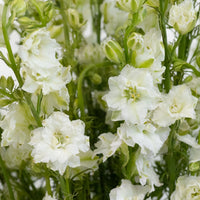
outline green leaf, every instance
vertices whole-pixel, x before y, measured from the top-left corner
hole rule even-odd
[[[14,87],[14,81],[10,75],[7,79],[7,89],[10,91],[12,91]]]
[[[4,89],[7,87],[7,81],[5,77],[6,76],[1,76],[0,81],[0,86],[3,90]]]

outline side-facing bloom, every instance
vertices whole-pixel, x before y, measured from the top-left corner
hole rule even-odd
[[[111,133],[105,133],[101,134],[98,138],[101,140],[99,141],[95,144],[95,147],[98,148],[94,150],[94,151],[95,156],[97,154],[103,154],[103,162],[107,160],[107,158],[111,157],[117,150],[120,146],[121,145],[121,141],[118,135],[115,134],[115,135]]]
[[[141,148],[141,152],[145,154],[149,151],[151,151],[155,156],[159,151],[162,146],[167,139],[169,134],[170,129],[168,127],[166,128],[157,128],[151,124],[149,123],[147,123],[139,125],[135,125],[124,123],[118,128],[117,133],[118,134],[120,139],[124,141],[128,146],[132,146],[132,147],[136,144],[138,144]]]
[[[64,173],[67,166],[74,168],[80,166],[80,157],[77,155],[81,152],[87,152],[89,149],[89,137],[84,135],[84,131],[85,127],[83,121],[79,120],[70,121],[69,116],[61,112],[54,112],[51,116],[43,121],[43,127],[38,128],[32,131],[32,135],[30,143],[33,147],[32,155],[35,163],[43,162],[47,164],[52,170],[58,170],[62,174]]]
[[[191,31],[194,27],[197,19],[196,12],[193,6],[193,1],[191,0],[184,0],[183,2],[177,5],[173,5],[170,10],[169,13],[169,24],[175,28],[178,32],[182,34],[186,34]]]
[[[177,120],[181,119],[182,118],[190,118],[194,119],[195,117],[195,108],[198,99],[191,94],[190,88],[185,85],[178,85],[180,86],[175,86],[171,89],[169,93],[163,97],[163,101],[159,104],[153,115],[153,121],[160,126],[164,126],[162,127],[168,126],[172,124]]]
[[[136,124],[144,123],[147,116],[148,111],[155,109],[156,106],[159,100],[159,93],[158,88],[154,85],[152,76],[149,72],[144,69],[138,69],[128,65],[126,65],[122,70],[119,76],[109,78],[109,85],[110,91],[103,98],[107,103],[109,110],[113,111],[112,121],[123,120],[133,124],[138,123]]]
[[[33,93],[40,91],[42,89],[43,94],[45,95],[55,91],[59,90],[64,87],[68,83],[69,83],[71,79],[70,72],[70,67],[64,67],[60,64],[59,60],[61,59],[61,46],[55,41],[57,40],[50,38],[50,34],[47,30],[43,28],[35,31],[29,35],[27,37],[24,41],[23,45],[21,45],[19,49],[18,54],[22,61],[21,73],[25,81],[22,89],[28,92]]]
[[[9,110],[6,115],[4,119],[0,122],[0,127],[4,130],[2,134],[1,146],[16,145],[21,145],[26,143],[29,142],[31,130],[29,128],[30,125],[34,125],[35,121],[33,117],[27,104],[23,103],[14,103],[9,106]]]
[[[130,180],[123,179],[121,184],[120,186],[115,188],[111,190],[109,196],[110,196],[110,200],[126,200],[130,199],[139,200],[143,200],[146,194],[150,191],[150,187],[149,186],[133,185]]]
[[[176,188],[174,192],[173,192],[171,196],[171,200],[183,200],[181,199],[188,200],[199,200],[200,198],[200,177],[192,176],[181,176],[177,179]]]

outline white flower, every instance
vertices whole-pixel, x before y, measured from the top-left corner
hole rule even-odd
[[[168,126],[172,124],[177,120],[181,119],[182,118],[190,118],[194,119],[195,117],[195,110],[194,110],[197,103],[197,98],[193,96],[192,95],[190,89],[185,85],[178,85],[180,86],[175,86],[171,89],[169,93],[163,97],[163,102],[160,103],[158,107],[155,111],[153,115],[153,121],[159,125],[164,127]]]
[[[5,149],[1,149],[1,153],[2,157],[6,164],[9,168],[13,168],[18,169],[23,161],[26,161],[29,157],[30,159],[30,154],[32,149],[30,145],[26,144],[22,144],[24,145],[11,145],[7,148]]]
[[[128,13],[117,8],[115,4],[116,4],[116,2],[112,0],[105,0],[101,7],[101,10],[104,16],[105,29],[107,34],[111,35],[115,34],[115,31],[120,27],[127,23],[128,19]]]
[[[89,138],[84,135],[84,130],[85,126],[83,122],[79,120],[70,121],[69,116],[61,112],[54,112],[49,118],[43,121],[43,126],[45,127],[38,128],[32,131],[32,135],[30,143],[33,147],[32,155],[35,163],[42,162],[47,163],[49,167],[53,170],[58,170],[62,174],[63,174],[67,166],[74,168],[80,166],[80,158],[78,155],[81,151],[86,153],[89,149]]]
[[[119,76],[109,78],[109,86],[110,90],[108,94],[103,97],[107,103],[108,107],[111,111],[115,111],[112,117],[113,121],[124,120],[130,123],[144,123],[145,119],[147,115],[148,111],[155,109],[157,103],[159,99],[159,94],[158,90],[156,86],[154,86],[153,79],[150,73],[144,69],[137,69],[131,66],[126,65],[121,72]]]
[[[61,48],[59,44],[55,40],[50,38],[50,33],[44,29],[39,29],[29,35],[21,46],[20,46],[18,54],[22,61],[22,65],[21,72],[22,76],[26,79],[22,89],[28,92],[33,93],[37,92],[42,89],[43,94],[45,95],[55,91],[59,90],[64,87],[68,83],[70,82],[71,78],[70,71],[70,67],[66,68],[62,67],[59,61],[61,52]]]
[[[30,138],[30,132],[29,126],[35,124],[35,121],[30,111],[30,109],[27,104],[18,103],[14,103],[9,106],[9,110],[5,116],[5,117],[0,123],[1,128],[4,129],[2,136],[1,146],[7,146],[13,144],[17,145],[20,144],[24,144],[28,142]]]
[[[181,176],[177,179],[176,188],[174,192],[173,192],[171,196],[171,200],[199,200],[200,198],[200,177],[192,176]]]
[[[175,28],[176,30],[182,34],[186,34],[191,31],[194,27],[196,22],[196,14],[195,10],[193,6],[193,1],[191,0],[184,0],[183,2],[177,5],[173,5],[170,10],[169,13],[169,24]]]
[[[42,200],[58,200],[56,198],[49,195],[48,195],[47,191],[46,193]]]
[[[105,133],[101,134],[98,138],[101,140],[99,141],[95,144],[95,147],[98,148],[94,150],[94,154],[96,155],[97,154],[103,154],[103,161],[104,163],[107,159],[108,158],[112,156],[120,146],[121,145],[121,141],[118,136],[119,135],[115,135],[111,133]]]
[[[146,154],[149,150],[150,151],[155,155],[156,155],[168,137],[170,129],[168,128],[157,128],[152,125],[153,124],[147,123],[139,125],[135,125],[124,123],[118,128],[117,133],[119,135],[120,139],[124,141],[128,146],[132,146],[132,148],[135,144],[135,143],[139,145],[141,148],[141,152]]]
[[[110,200],[143,200],[145,196],[150,190],[149,186],[133,185],[131,182],[131,181],[123,179],[121,184],[120,186],[115,188],[111,190],[109,196],[110,196]]]
[[[138,158],[136,160],[136,165],[139,176],[137,177],[138,181],[141,185],[143,185],[147,184],[151,186],[151,191],[155,190],[154,189],[154,185],[158,187],[162,185],[159,180],[159,176],[155,173],[154,169],[155,161],[155,157],[150,153],[149,153],[146,155],[140,154]]]

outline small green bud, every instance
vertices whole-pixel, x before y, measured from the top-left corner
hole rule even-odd
[[[80,29],[84,24],[85,26],[86,21],[84,21],[83,17],[80,13],[79,14],[77,10],[70,8],[66,11],[66,13],[69,25],[74,29]]]
[[[130,12],[134,13],[138,12],[141,7],[143,4],[145,0],[117,0],[116,5],[118,7],[122,10],[127,11],[125,12]]]
[[[127,41],[127,45],[129,49],[136,50],[140,49],[143,45],[144,42],[143,37],[141,34],[134,32],[132,32]]]
[[[110,39],[106,40],[103,44],[103,50],[107,58],[111,61],[115,63],[120,64],[125,62],[125,58],[123,50],[119,43],[117,41]]]
[[[13,90],[14,86],[14,81],[10,75],[7,79],[7,87],[11,92]]]
[[[26,4],[24,0],[14,0],[13,2],[12,0],[11,6],[11,10],[15,12],[17,17],[23,16],[25,14],[26,10]]]
[[[5,77],[6,76],[1,76],[0,81],[0,87],[4,89],[7,87],[7,81]]]
[[[200,167],[199,162],[192,162],[194,163],[190,163],[189,166],[189,170],[192,172],[199,170]]]
[[[91,76],[91,80],[93,84],[97,85],[101,84],[102,80],[102,78],[99,74],[95,73]]]

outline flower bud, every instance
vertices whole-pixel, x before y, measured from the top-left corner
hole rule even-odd
[[[191,172],[195,172],[195,171],[199,170],[200,166],[199,167],[199,162],[194,162],[189,164],[189,169]]]
[[[178,31],[179,33],[183,35],[186,34],[191,31],[194,27],[196,23],[197,18],[195,10],[193,6],[193,4],[192,0],[184,0],[183,2],[177,5],[173,5],[170,10],[169,13],[169,24],[174,27],[174,29]]]
[[[127,41],[127,45],[129,49],[136,50],[140,49],[143,45],[144,43],[143,36],[141,34],[134,32],[132,32]]]
[[[102,83],[102,79],[100,75],[96,73],[92,74],[94,75],[91,75],[90,81],[91,80],[93,84],[98,85]]]
[[[77,10],[69,8],[66,12],[69,25],[74,29],[80,29],[84,24],[85,26],[86,21],[84,21],[83,17],[80,13],[79,14]]]
[[[106,40],[103,44],[103,50],[107,58],[111,61],[118,64],[123,63],[125,62],[125,58],[122,47],[120,45],[117,41],[110,39]]]
[[[26,4],[24,0],[14,0],[13,2],[12,0],[11,6],[11,10],[14,11],[15,11],[17,17],[22,16],[25,14],[26,10]]]
[[[122,10],[129,12],[135,13],[138,12],[138,11],[141,7],[144,2],[144,0],[117,0],[116,4],[117,6],[118,7]]]

